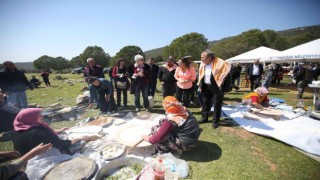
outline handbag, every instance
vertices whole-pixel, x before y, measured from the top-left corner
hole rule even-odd
[[[123,89],[121,90],[127,89],[127,84],[126,86],[127,83],[126,82],[118,81],[116,83],[116,87],[119,89]]]

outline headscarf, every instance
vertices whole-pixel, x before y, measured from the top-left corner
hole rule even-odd
[[[253,91],[256,92],[261,96],[266,95],[264,94],[268,94],[268,89],[267,89],[264,87],[259,87]]]
[[[38,122],[37,120],[41,114],[42,109],[40,108],[26,108],[28,109],[24,109],[19,112],[16,117],[13,124],[14,126],[14,130],[17,131],[23,131],[31,129],[35,127],[44,127],[50,130],[55,134],[56,134],[53,129],[48,126],[47,124],[42,122],[43,123]]]
[[[173,96],[168,96],[164,98],[162,103],[163,107],[166,112],[167,116],[168,119],[174,121],[180,126],[185,122],[189,115],[186,107],[182,106],[180,102]]]

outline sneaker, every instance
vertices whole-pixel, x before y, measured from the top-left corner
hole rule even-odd
[[[149,108],[145,108],[145,111],[148,112],[149,112]]]
[[[135,111],[138,112],[141,110],[138,108],[136,108]]]

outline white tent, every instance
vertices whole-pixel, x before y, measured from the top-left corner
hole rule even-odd
[[[270,53],[270,58],[266,59],[267,62],[293,62],[295,61],[320,62],[320,39],[317,39],[304,44],[299,45],[281,52],[273,55],[271,54]]]
[[[280,51],[269,48],[262,46],[258,48],[257,48],[239,55],[231,58],[227,59],[228,62],[233,63],[251,63],[256,59],[261,59],[261,61],[269,57],[273,54],[278,54]]]

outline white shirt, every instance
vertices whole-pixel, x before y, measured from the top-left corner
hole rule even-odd
[[[259,65],[257,65],[253,64],[253,70],[252,75],[260,75],[259,69]]]
[[[207,84],[211,84],[211,80],[210,82],[212,71],[212,63],[208,64],[210,65],[205,65],[204,70],[205,70],[204,79],[204,83]]]

